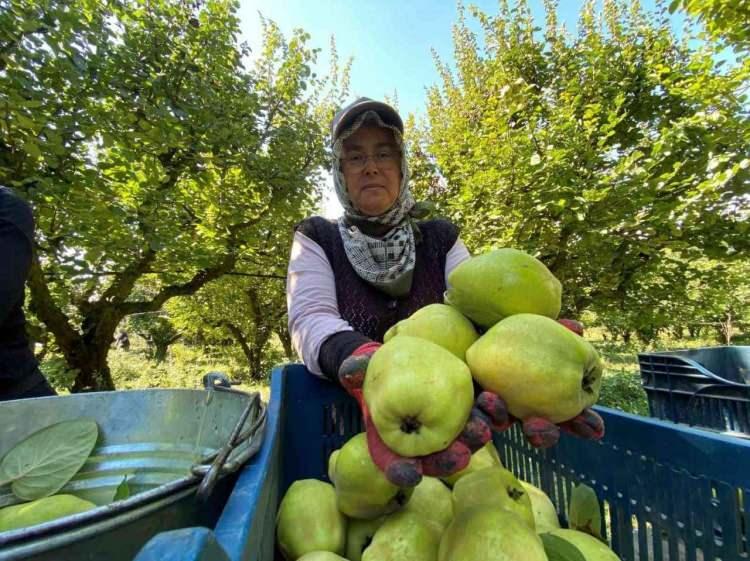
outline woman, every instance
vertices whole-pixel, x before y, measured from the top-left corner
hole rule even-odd
[[[416,204],[409,189],[409,173],[403,141],[403,123],[397,112],[387,104],[362,97],[336,114],[332,124],[333,176],[336,193],[345,214],[335,222],[314,216],[303,221],[296,227],[287,276],[287,299],[292,342],[310,372],[338,382],[358,400],[363,412],[371,456],[392,482],[401,486],[415,486],[423,474],[439,476],[453,473],[467,466],[471,453],[491,439],[491,429],[505,430],[515,419],[508,414],[504,401],[492,392],[480,392],[465,429],[447,449],[421,458],[401,458],[386,447],[371,422],[361,390],[370,356],[380,347],[386,330],[427,304],[442,303],[449,272],[470,256],[453,224],[445,220],[417,220],[424,216],[423,205]],[[532,445],[547,446],[559,435],[559,428],[543,418],[524,421],[524,430]]]
[[[361,387],[369,358],[380,345],[387,329],[424,306],[442,301],[449,272],[469,256],[455,226],[446,220],[417,220],[424,215],[423,207],[415,203],[409,188],[409,173],[403,140],[403,122],[397,112],[387,104],[362,97],[336,114],[332,124],[333,175],[336,192],[345,214],[335,223],[319,217],[308,218],[297,226],[292,247],[287,280],[289,327],[294,346],[311,372],[341,383],[360,403],[363,408],[371,453],[379,466],[394,483],[407,486],[416,485],[422,474],[447,475],[465,467],[472,451],[486,442],[492,434],[487,426],[481,438],[471,443],[455,442],[445,453],[419,459],[400,458],[386,448],[374,429],[361,397]]]
[[[409,189],[409,173],[402,140],[403,124],[396,111],[384,103],[361,98],[337,114],[332,127],[334,161],[333,176],[337,196],[344,210],[344,216],[334,223],[319,217],[308,218],[297,226],[292,247],[287,280],[290,332],[296,349],[311,372],[336,380],[341,362],[363,343],[382,340],[387,328],[426,305],[442,301],[448,273],[469,256],[455,226],[445,220],[416,221],[423,208],[416,204]]]

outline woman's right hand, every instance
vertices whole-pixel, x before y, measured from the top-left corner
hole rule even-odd
[[[382,344],[375,342],[369,342],[357,348],[340,366],[338,376],[340,383],[357,401],[362,411],[370,455],[373,461],[391,483],[400,487],[412,487],[418,484],[423,475],[442,477],[451,475],[467,467],[472,454],[487,443],[492,437],[491,425],[500,430],[500,420],[492,416],[493,410],[489,414],[481,412],[478,403],[473,407],[463,431],[446,449],[424,456],[412,458],[401,456],[389,448],[381,438],[372,420],[366,403],[363,397],[363,387],[369,361]],[[495,395],[490,392],[482,392],[482,396]]]

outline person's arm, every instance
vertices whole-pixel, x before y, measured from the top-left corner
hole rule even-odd
[[[462,240],[458,238],[455,243],[448,252],[446,256],[445,273],[445,280],[446,286],[449,286],[448,279],[449,274],[460,264],[470,258],[471,256],[468,250]]]
[[[11,311],[24,298],[24,285],[30,268],[32,256],[33,220],[31,209],[27,204],[4,187],[0,187],[0,251],[0,255],[3,265],[0,269],[0,325],[2,325]]]
[[[350,324],[342,318],[338,308],[333,270],[322,248],[315,242],[300,232],[296,232],[293,240],[287,276],[287,290],[288,324],[293,346],[308,369],[315,374],[337,381],[337,371],[341,361],[368,338],[354,331]]]

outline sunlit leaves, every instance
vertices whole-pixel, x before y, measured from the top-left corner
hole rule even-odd
[[[188,293],[206,283],[202,271],[256,271],[251,251],[288,247],[294,223],[310,212],[319,194],[320,171],[326,164],[325,132],[339,85],[310,75],[316,55],[303,31],[286,38],[272,22],[266,22],[262,53],[257,56],[241,43],[236,1],[222,0],[188,3],[176,0],[101,2],[90,0],[8,0],[9,9],[1,10],[0,111],[6,112],[1,119],[0,182],[18,188],[34,205],[43,278],[53,297],[34,309],[51,331],[62,334],[61,317],[69,322],[75,332],[66,331],[70,358],[82,356],[73,350],[81,323],[98,336],[81,347],[104,356],[114,328],[146,282],[155,292],[192,281]],[[36,288],[31,296],[42,301]],[[55,306],[63,315],[49,312]]]
[[[664,325],[687,296],[681,277],[697,258],[731,260],[749,249],[746,224],[750,217],[749,174],[743,164],[750,141],[750,121],[740,93],[748,88],[748,68],[740,64],[719,66],[716,62],[721,46],[710,42],[692,51],[663,24],[630,4],[614,0],[603,3],[603,14],[596,13],[596,3],[588,3],[582,13],[576,37],[558,27],[549,2],[545,36],[537,33],[525,2],[500,5],[497,16],[473,11],[484,37],[476,37],[462,13],[454,28],[455,74],[438,60],[442,83],[429,89],[427,128],[414,139],[423,153],[414,181],[419,194],[437,200],[440,209],[461,225],[463,238],[475,252],[497,245],[512,245],[539,255],[565,284],[565,313],[578,314],[587,309],[599,311],[604,321],[618,313],[654,326]]]

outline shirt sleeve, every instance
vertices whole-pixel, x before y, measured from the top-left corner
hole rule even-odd
[[[318,359],[321,345],[333,334],[344,331],[353,331],[352,326],[342,318],[338,308],[333,270],[322,248],[315,242],[300,232],[296,232],[293,240],[288,268],[286,289],[288,313],[288,324],[293,346],[310,372],[324,378]]]
[[[453,246],[446,255],[445,278],[446,287],[449,286],[448,277],[451,271],[464,261],[468,260],[471,256],[468,250],[462,240],[458,238]]]
[[[0,222],[0,253],[3,257],[4,265],[0,271],[0,326],[4,323],[9,315],[23,300],[24,296],[25,282],[31,263],[31,247],[24,235],[14,226],[7,223]]]
[[[0,326],[4,323],[11,312],[23,301],[25,285],[31,263],[32,252],[33,224],[30,208],[19,200],[15,201],[5,196],[0,202],[3,207],[0,211],[0,254],[4,263],[0,270]]]

